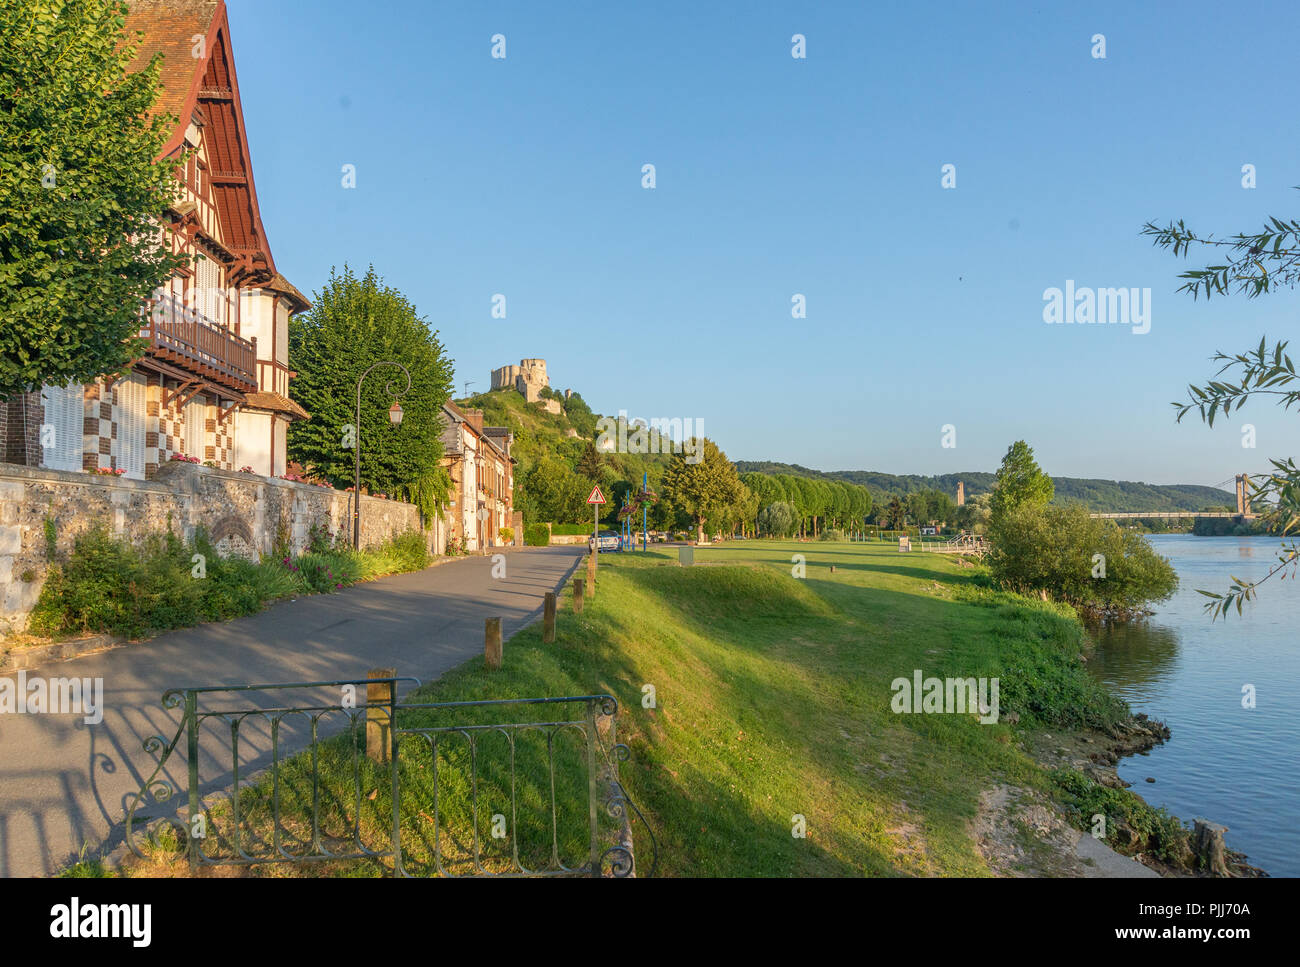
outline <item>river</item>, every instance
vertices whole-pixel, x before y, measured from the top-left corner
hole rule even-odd
[[[1163,806],[1183,820],[1205,818],[1228,826],[1228,847],[1247,854],[1249,862],[1275,876],[1300,876],[1300,585],[1276,575],[1257,592],[1257,601],[1244,605],[1243,615],[1211,622],[1198,588],[1222,593],[1234,575],[1244,580],[1259,579],[1277,559],[1280,541],[1266,537],[1198,537],[1187,535],[1152,535],[1149,540],[1159,553],[1169,558],[1180,578],[1180,590],[1149,619],[1095,632],[1099,646],[1089,668],[1137,711],[1166,722],[1173,735],[1168,743],[1122,761],[1118,773],[1153,806]],[[1243,689],[1254,685],[1255,708],[1243,708]]]

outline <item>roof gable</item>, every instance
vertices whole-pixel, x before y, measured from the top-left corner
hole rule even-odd
[[[129,12],[124,29],[131,36],[137,30],[144,34],[130,69],[141,70],[157,52],[163,55],[161,75],[163,90],[154,110],[174,115],[178,121],[162,152],[163,157],[178,152],[184,145],[186,130],[193,119],[203,124],[211,187],[227,247],[245,258],[260,281],[269,282],[277,273],[261,221],[231,45],[225,0],[128,0]]]

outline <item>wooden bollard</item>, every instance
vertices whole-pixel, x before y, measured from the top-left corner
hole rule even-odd
[[[389,744],[391,723],[390,705],[394,697],[395,682],[372,682],[367,683],[366,702],[366,753],[369,758],[378,763],[387,763],[389,759]],[[391,679],[396,677],[396,670],[392,668],[375,668],[366,673],[368,679]]]
[[[543,643],[554,643],[556,636],[556,596],[554,592],[547,592],[544,601],[543,632]]]
[[[596,595],[596,579],[597,561],[595,553],[588,556],[587,569],[587,590],[590,597],[594,599]]]
[[[574,613],[580,614],[583,610],[584,604],[585,579],[579,577],[574,579],[573,592],[573,607]]]
[[[502,620],[499,616],[485,619],[485,646],[484,650],[486,663],[489,669],[501,669],[503,659],[502,628]]]

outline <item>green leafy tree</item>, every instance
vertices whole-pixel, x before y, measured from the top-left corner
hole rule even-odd
[[[588,438],[594,437],[596,433],[597,417],[583,399],[577,392],[573,392],[564,403],[565,414],[571,424],[581,437]]]
[[[783,501],[777,501],[767,505],[758,514],[758,526],[762,533],[771,537],[788,537],[796,525],[796,514],[793,508],[787,503]]]
[[[124,38],[125,4],[68,0],[6,0],[0,4],[0,399],[48,383],[87,382],[124,371],[139,353],[140,306],[185,263],[165,249],[160,218],[180,188],[173,174],[178,158],[158,159],[176,118],[150,115],[159,93],[160,56],[139,72],[127,72],[139,46],[137,38]]]
[[[516,491],[522,490],[534,516],[524,518],[529,522],[578,523],[590,523],[590,508],[585,502],[592,486],[586,478],[575,474],[571,468],[555,456],[545,455],[529,471]]]
[[[592,440],[587,442],[576,466],[576,471],[585,478],[603,486],[607,483],[610,471],[604,455],[599,452]]]
[[[693,521],[699,542],[704,541],[704,525],[719,523],[743,500],[743,486],[733,464],[712,440],[697,441],[701,455],[699,462],[689,462],[685,454],[675,454],[664,475],[663,497]]]
[[[1054,497],[1054,486],[1050,477],[1040,469],[1034,458],[1033,451],[1025,441],[1016,441],[1009,448],[996,475],[995,488],[990,498],[990,510],[994,521],[1012,509],[1023,506],[1046,506]]]
[[[907,495],[905,502],[907,516],[909,520],[918,525],[929,523],[929,501],[925,492],[918,491]]]
[[[852,485],[851,493],[852,499],[850,510],[850,525],[855,532],[860,532],[867,518],[871,514],[873,507],[873,500],[869,491],[866,487],[858,485]]]
[[[987,530],[991,515],[989,507],[990,494],[981,494],[969,499],[963,506],[956,508],[952,521],[955,526],[972,534],[984,534]]]
[[[927,503],[926,513],[928,519],[946,525],[953,520],[956,510],[955,502],[944,491],[932,490],[926,493]]]
[[[733,535],[736,526],[740,526],[743,532],[751,525],[756,525],[759,508],[759,495],[746,486],[741,482],[739,496],[734,506],[734,514],[730,516],[733,523],[732,530]]]
[[[816,518],[820,510],[821,498],[813,481],[805,477],[794,477],[794,485],[801,497],[796,505],[802,514],[801,529],[801,536],[806,536],[809,531],[816,532]]]
[[[372,267],[360,279],[346,265],[341,275],[333,273],[322,291],[313,297],[314,308],[290,320],[290,354],[298,374],[294,382],[294,396],[312,415],[312,420],[292,424],[288,438],[288,455],[337,487],[352,486],[355,441],[360,440],[362,488],[392,494],[407,493],[429,515],[445,495],[448,482],[438,464],[441,454],[442,406],[450,396],[454,368],[436,334],[401,292],[384,284]],[[396,367],[377,366],[362,385],[360,426],[354,429],[357,380],[367,368],[380,361],[395,361],[408,368],[412,386],[400,399],[404,419],[398,427],[390,423],[391,390],[401,392],[407,380]]]
[[[1194,232],[1181,220],[1161,227],[1149,222],[1142,228],[1156,246],[1186,258],[1193,250],[1206,250],[1223,254],[1215,262],[1180,273],[1184,283],[1178,289],[1194,297],[1226,296],[1233,292],[1253,299],[1281,288],[1292,289],[1300,280],[1300,221],[1270,217],[1260,230],[1221,237]],[[1287,411],[1300,406],[1300,384],[1285,341],[1279,340],[1270,348],[1262,335],[1258,346],[1239,353],[1218,352],[1212,359],[1221,365],[1214,379],[1201,386],[1189,385],[1187,400],[1173,402],[1179,423],[1192,410],[1211,428],[1216,417],[1240,410],[1252,397],[1264,396]],[[1273,531],[1290,537],[1300,531],[1300,468],[1293,457],[1269,459],[1272,470],[1251,479],[1252,500],[1265,506],[1265,519]],[[1231,586],[1224,592],[1198,591],[1210,599],[1204,606],[1214,619],[1227,615],[1232,607],[1240,614],[1245,602],[1255,599],[1257,587],[1279,573],[1293,572],[1300,561],[1300,547],[1294,539],[1283,543],[1276,563],[1259,580],[1249,581],[1233,577]]]
[[[907,511],[903,500],[897,495],[893,495],[884,506],[880,516],[880,523],[888,530],[902,530],[907,524]]]
[[[799,484],[799,478],[786,474],[781,474],[775,478],[781,489],[785,500],[795,512],[797,529],[802,532],[804,522],[807,516],[804,493]]]

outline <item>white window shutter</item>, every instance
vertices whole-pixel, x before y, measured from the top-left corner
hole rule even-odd
[[[134,479],[143,479],[145,474],[145,384],[133,375],[117,383],[118,405],[117,449],[118,455],[118,468],[125,471],[124,476]]]
[[[185,456],[196,457],[202,462],[205,458],[205,429],[206,407],[204,399],[201,395],[189,401],[186,405],[184,414],[185,432]]]
[[[48,438],[47,429],[54,431],[50,446],[42,446],[42,465],[51,469],[74,471],[82,469],[82,443],[84,420],[83,388],[79,383],[68,386],[46,386],[42,388],[42,398],[44,417],[41,433],[42,441]]]

